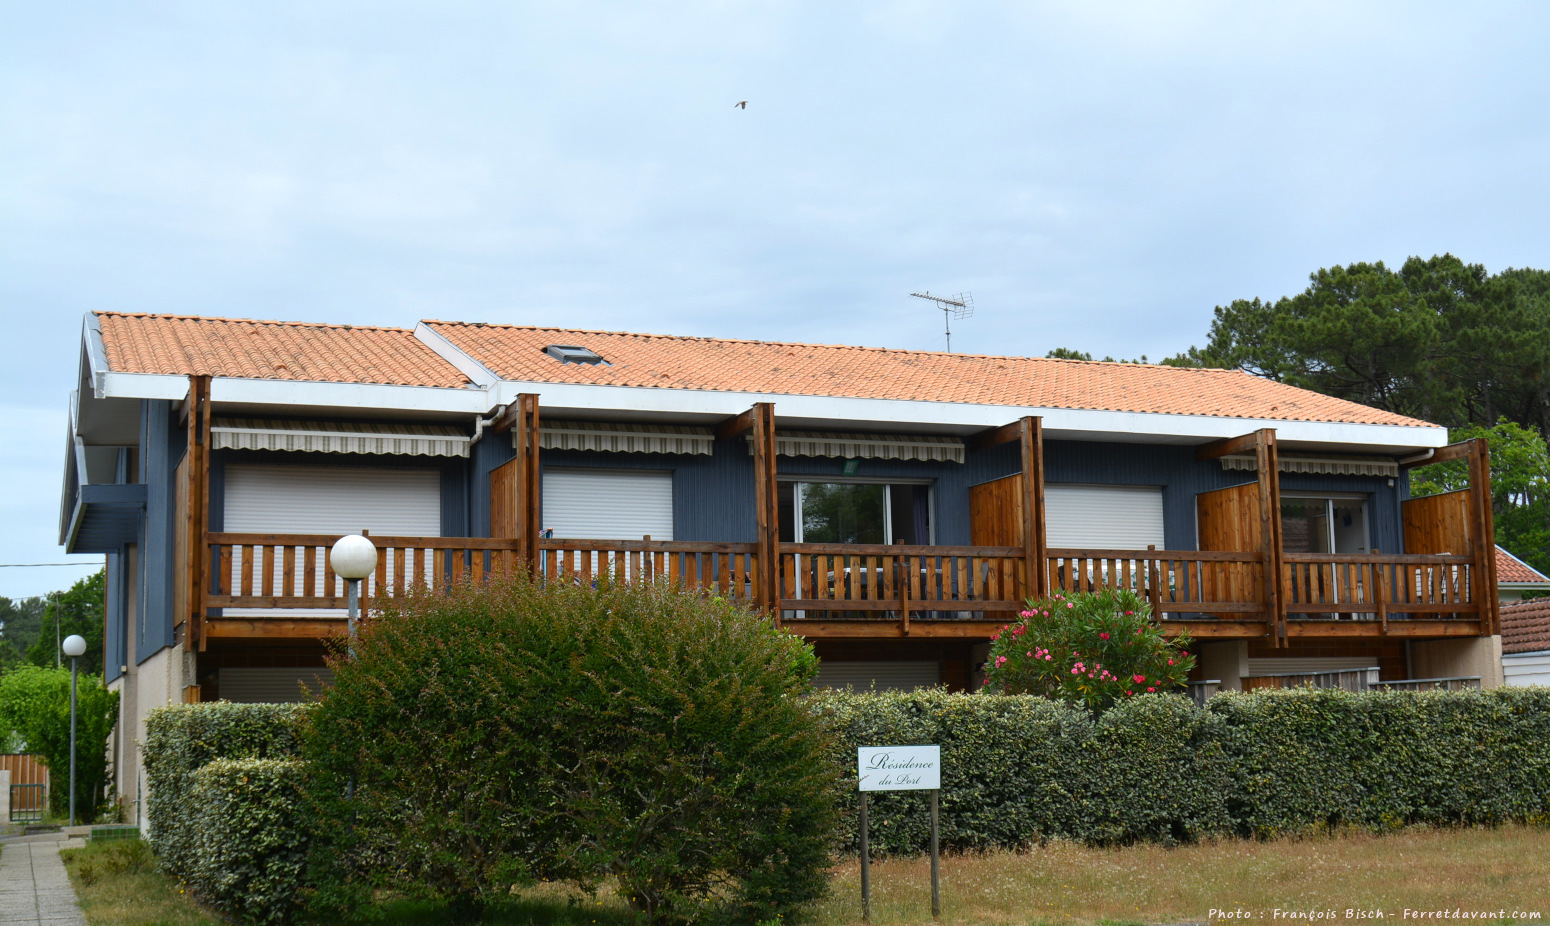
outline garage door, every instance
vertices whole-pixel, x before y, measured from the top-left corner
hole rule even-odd
[[[559,470],[545,470],[542,477],[542,527],[552,530],[555,538],[638,540],[648,535],[654,540],[673,540],[673,497],[671,472],[652,471],[638,472]]]
[[[1047,544],[1052,548],[1145,550],[1150,544],[1165,549],[1162,488],[1154,486],[1121,486],[1050,484],[1045,487]]]
[[[936,686],[940,680],[939,662],[933,661],[839,661],[821,660],[815,682],[817,686],[841,689],[848,687],[861,692],[874,688],[879,691],[908,691]]]

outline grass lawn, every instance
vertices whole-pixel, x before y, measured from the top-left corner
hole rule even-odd
[[[1023,853],[1004,852],[946,857],[941,864],[944,924],[1144,924],[1206,921],[1212,908],[1249,913],[1253,921],[1290,924],[1307,921],[1274,915],[1274,911],[1334,911],[1334,921],[1347,922],[1346,911],[1384,910],[1390,923],[1422,922],[1401,917],[1405,909],[1491,911],[1484,921],[1497,921],[1496,911],[1540,914],[1539,918],[1520,917],[1517,922],[1550,921],[1550,828],[1508,827],[1494,829],[1420,830],[1384,836],[1355,833],[1330,837],[1266,842],[1224,841],[1172,849],[1149,846],[1104,850],[1062,844]],[[67,852],[67,864],[91,926],[216,926],[221,920],[203,912],[155,870],[141,843],[110,843]],[[611,896],[567,898],[561,888],[533,891],[511,906],[492,911],[486,922],[497,924],[623,924],[633,922],[626,907]],[[873,864],[873,924],[930,923],[928,862],[921,859]],[[858,863],[852,861],[836,868],[831,894],[799,921],[816,926],[861,924]],[[443,910],[401,903],[378,911],[377,923],[431,924],[448,922]]]

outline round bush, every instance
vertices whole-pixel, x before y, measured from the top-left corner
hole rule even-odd
[[[305,754],[315,765],[313,795],[328,841],[314,853],[322,900],[347,901],[353,891],[385,885],[478,907],[538,879],[575,881],[589,887],[611,876],[621,894],[653,920],[763,920],[821,895],[835,837],[838,784],[834,734],[809,705],[816,660],[809,645],[730,603],[651,584],[540,585],[519,577],[487,588],[465,585],[447,594],[420,592],[390,601],[364,627],[351,655],[334,659],[335,680],[304,732]]]

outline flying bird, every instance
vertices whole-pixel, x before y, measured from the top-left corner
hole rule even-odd
[[[734,104],[734,108],[746,109],[747,103],[748,101],[744,100]]]

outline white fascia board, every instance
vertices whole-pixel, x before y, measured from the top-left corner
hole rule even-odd
[[[216,377],[212,379],[211,398],[218,403],[240,403],[257,405],[397,409],[401,410],[485,414],[491,406],[489,390],[477,387],[455,388],[376,384],[306,382]],[[182,401],[188,395],[189,377],[180,375],[146,374],[112,372],[106,375],[104,391],[98,396]]]
[[[88,312],[83,323],[83,360],[89,369],[93,390],[96,396],[101,398],[105,389],[105,378],[110,371],[99,320],[95,313]]]
[[[480,387],[489,388],[500,382],[499,376],[453,344],[442,335],[423,322],[418,322],[414,330],[414,336],[439,356],[451,364]]]
[[[1262,428],[1275,428],[1280,442],[1421,448],[1444,447],[1448,442],[1447,429],[1439,427],[1296,421],[1096,410],[1005,406],[901,400],[569,384],[504,382],[495,389],[498,404],[511,404],[520,393],[537,393],[544,406],[578,410],[647,412],[731,416],[758,402],[775,402],[779,418],[841,423],[849,421],[981,429],[1000,426],[1027,415],[1041,416],[1047,437],[1077,439],[1102,435],[1104,440],[1167,441],[1205,441],[1241,435]]]
[[[214,378],[211,387],[211,400],[218,403],[230,403],[355,408],[400,409],[406,411],[423,411],[483,414],[491,407],[489,390],[475,387],[456,388],[376,384],[309,382],[230,378]]]
[[[96,387],[96,398],[126,398],[180,400],[186,398],[189,390],[189,377],[183,375],[110,372],[100,376],[101,384]]]

